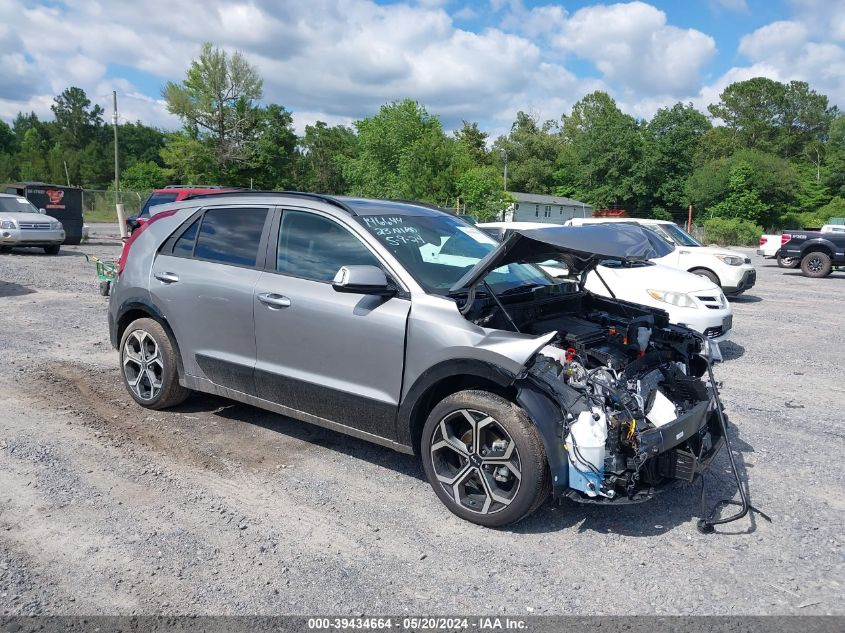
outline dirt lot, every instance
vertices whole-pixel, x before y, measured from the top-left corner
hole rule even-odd
[[[97,227],[89,245],[65,248],[57,258],[21,251],[0,259],[0,614],[314,614],[405,613],[816,614],[845,614],[843,562],[843,354],[845,350],[845,272],[814,281],[755,257],[759,284],[735,305],[734,341],[723,348],[727,361],[716,369],[733,427],[734,445],[755,505],[773,518],[733,523],[717,535],[703,536],[694,529],[699,510],[699,486],[682,486],[646,504],[618,509],[551,503],[511,530],[492,531],[464,523],[447,512],[430,489],[417,462],[411,457],[219,398],[194,396],[175,412],[150,412],[136,407],[122,387],[106,327],[106,299],[97,296],[94,272],[83,253],[115,256],[119,250],[108,227]],[[715,475],[709,478],[707,504],[732,491],[724,452]]]

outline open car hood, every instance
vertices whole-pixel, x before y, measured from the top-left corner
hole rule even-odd
[[[492,270],[511,263],[539,263],[551,260],[559,260],[564,262],[573,277],[593,269],[603,260],[640,261],[666,256],[674,248],[652,231],[632,224],[609,224],[593,224],[575,227],[560,226],[532,229],[517,229],[508,238],[481,260],[449,289],[451,293],[458,293],[476,285]]]

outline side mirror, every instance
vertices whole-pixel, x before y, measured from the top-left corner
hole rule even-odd
[[[42,214],[46,214],[46,209],[44,208],[39,208],[38,211],[38,213]]]
[[[370,265],[353,265],[340,267],[332,283],[334,290],[338,292],[383,296],[391,296],[396,294],[396,289],[390,285],[384,271],[378,267]]]

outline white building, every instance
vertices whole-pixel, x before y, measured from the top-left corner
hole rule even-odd
[[[520,192],[507,192],[516,198],[516,202],[510,205],[503,213],[502,221],[541,222],[561,224],[574,217],[591,217],[593,209],[590,205],[567,197],[524,193]]]

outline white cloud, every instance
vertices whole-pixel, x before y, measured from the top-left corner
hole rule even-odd
[[[666,94],[671,95],[688,94],[699,86],[701,69],[715,55],[716,47],[713,38],[695,29],[683,29],[667,24],[666,13],[640,1],[625,4],[599,5],[582,8],[566,19],[552,41],[560,49],[593,62],[608,82],[647,96]]]
[[[463,119],[478,120],[491,129],[508,129],[518,109],[534,112],[543,119],[556,119],[587,92],[607,89],[625,110],[642,118],[681,99],[706,107],[729,81],[761,74],[780,80],[803,79],[845,105],[845,74],[842,47],[845,42],[845,0],[792,0],[793,15],[744,36],[737,51],[741,64],[704,86],[701,78],[717,51],[713,38],[703,32],[670,24],[666,13],[645,2],[588,5],[570,14],[559,1],[527,8],[522,0],[491,0],[487,3],[451,0],[406,0],[389,4],[366,0],[151,0],[124,2],[85,0],[0,0],[0,118],[11,119],[18,110],[31,110],[49,118],[51,97],[70,85],[79,85],[111,114],[110,90],[118,89],[122,118],[173,128],[179,125],[160,99],[159,86],[168,80],[179,80],[205,40],[230,50],[242,50],[265,79],[265,99],[292,109],[297,130],[316,120],[345,123],[371,114],[387,101],[409,97],[419,100],[450,129]],[[711,4],[738,12],[746,8],[745,0],[711,0]],[[467,21],[497,19],[497,27],[468,30]],[[585,60],[596,68],[595,77],[577,77],[571,69],[583,67]]]

